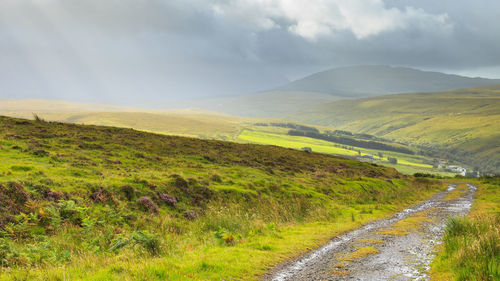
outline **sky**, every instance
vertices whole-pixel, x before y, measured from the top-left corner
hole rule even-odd
[[[372,64],[393,65],[491,78],[500,78],[500,1],[494,0],[257,0],[0,0],[0,98],[38,98],[133,105],[164,105],[177,100],[237,95],[270,89],[315,72],[340,66]]]

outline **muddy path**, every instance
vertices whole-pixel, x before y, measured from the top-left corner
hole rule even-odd
[[[447,190],[439,193],[428,200],[405,210],[387,219],[372,222],[356,230],[346,233],[335,238],[325,245],[297,260],[280,265],[274,268],[261,281],[316,280],[428,280],[428,271],[430,263],[434,257],[435,245],[439,243],[444,233],[444,229],[448,218],[467,214],[472,204],[474,194],[476,187],[472,185],[457,185],[451,184]]]

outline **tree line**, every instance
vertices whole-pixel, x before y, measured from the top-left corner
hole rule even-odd
[[[318,129],[314,127],[308,126],[292,123],[278,123],[272,122],[274,123],[256,123],[253,125],[258,126],[269,126],[286,128],[298,130],[303,131],[320,133]]]
[[[353,146],[362,148],[382,150],[387,151],[397,152],[414,155],[415,153],[414,151],[404,147],[390,145],[388,144],[374,141],[370,141],[360,140],[347,136],[336,135],[326,134],[319,133],[318,131],[308,131],[292,129],[293,130],[289,130],[288,135],[295,136],[303,136],[333,142],[341,144]]]

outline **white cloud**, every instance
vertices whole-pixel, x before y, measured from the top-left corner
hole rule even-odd
[[[304,38],[312,40],[333,35],[336,32],[351,31],[357,39],[364,39],[385,32],[415,28],[430,28],[435,31],[450,31],[452,25],[448,21],[447,14],[430,14],[423,10],[410,7],[404,9],[388,8],[382,0],[237,0],[227,1],[215,0],[210,6],[217,15],[226,17],[234,23],[258,30],[268,30],[278,28],[286,28],[291,32]]]

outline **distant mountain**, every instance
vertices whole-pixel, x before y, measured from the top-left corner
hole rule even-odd
[[[473,78],[435,72],[423,71],[415,69],[402,67],[382,66],[352,66],[350,67],[342,67],[316,73],[298,80],[292,82],[277,89],[284,91],[301,91],[326,93],[350,98],[357,97],[363,97],[396,93],[432,92],[475,87],[500,84],[500,79]]]
[[[432,92],[500,84],[500,79],[472,78],[435,72],[431,72],[402,67],[382,66],[353,66],[333,69],[313,74],[285,85],[274,90],[235,97],[217,98],[195,101],[185,105],[212,110],[233,115],[259,117],[288,117],[295,112],[304,111],[336,100],[369,97],[398,93]]]
[[[327,126],[359,133],[367,133],[386,138],[424,146],[448,153],[448,157],[467,163],[472,166],[477,166],[491,172],[500,173],[500,85],[481,87],[430,93],[396,94],[360,99],[351,99],[327,103],[312,109],[289,115],[290,119]]]

